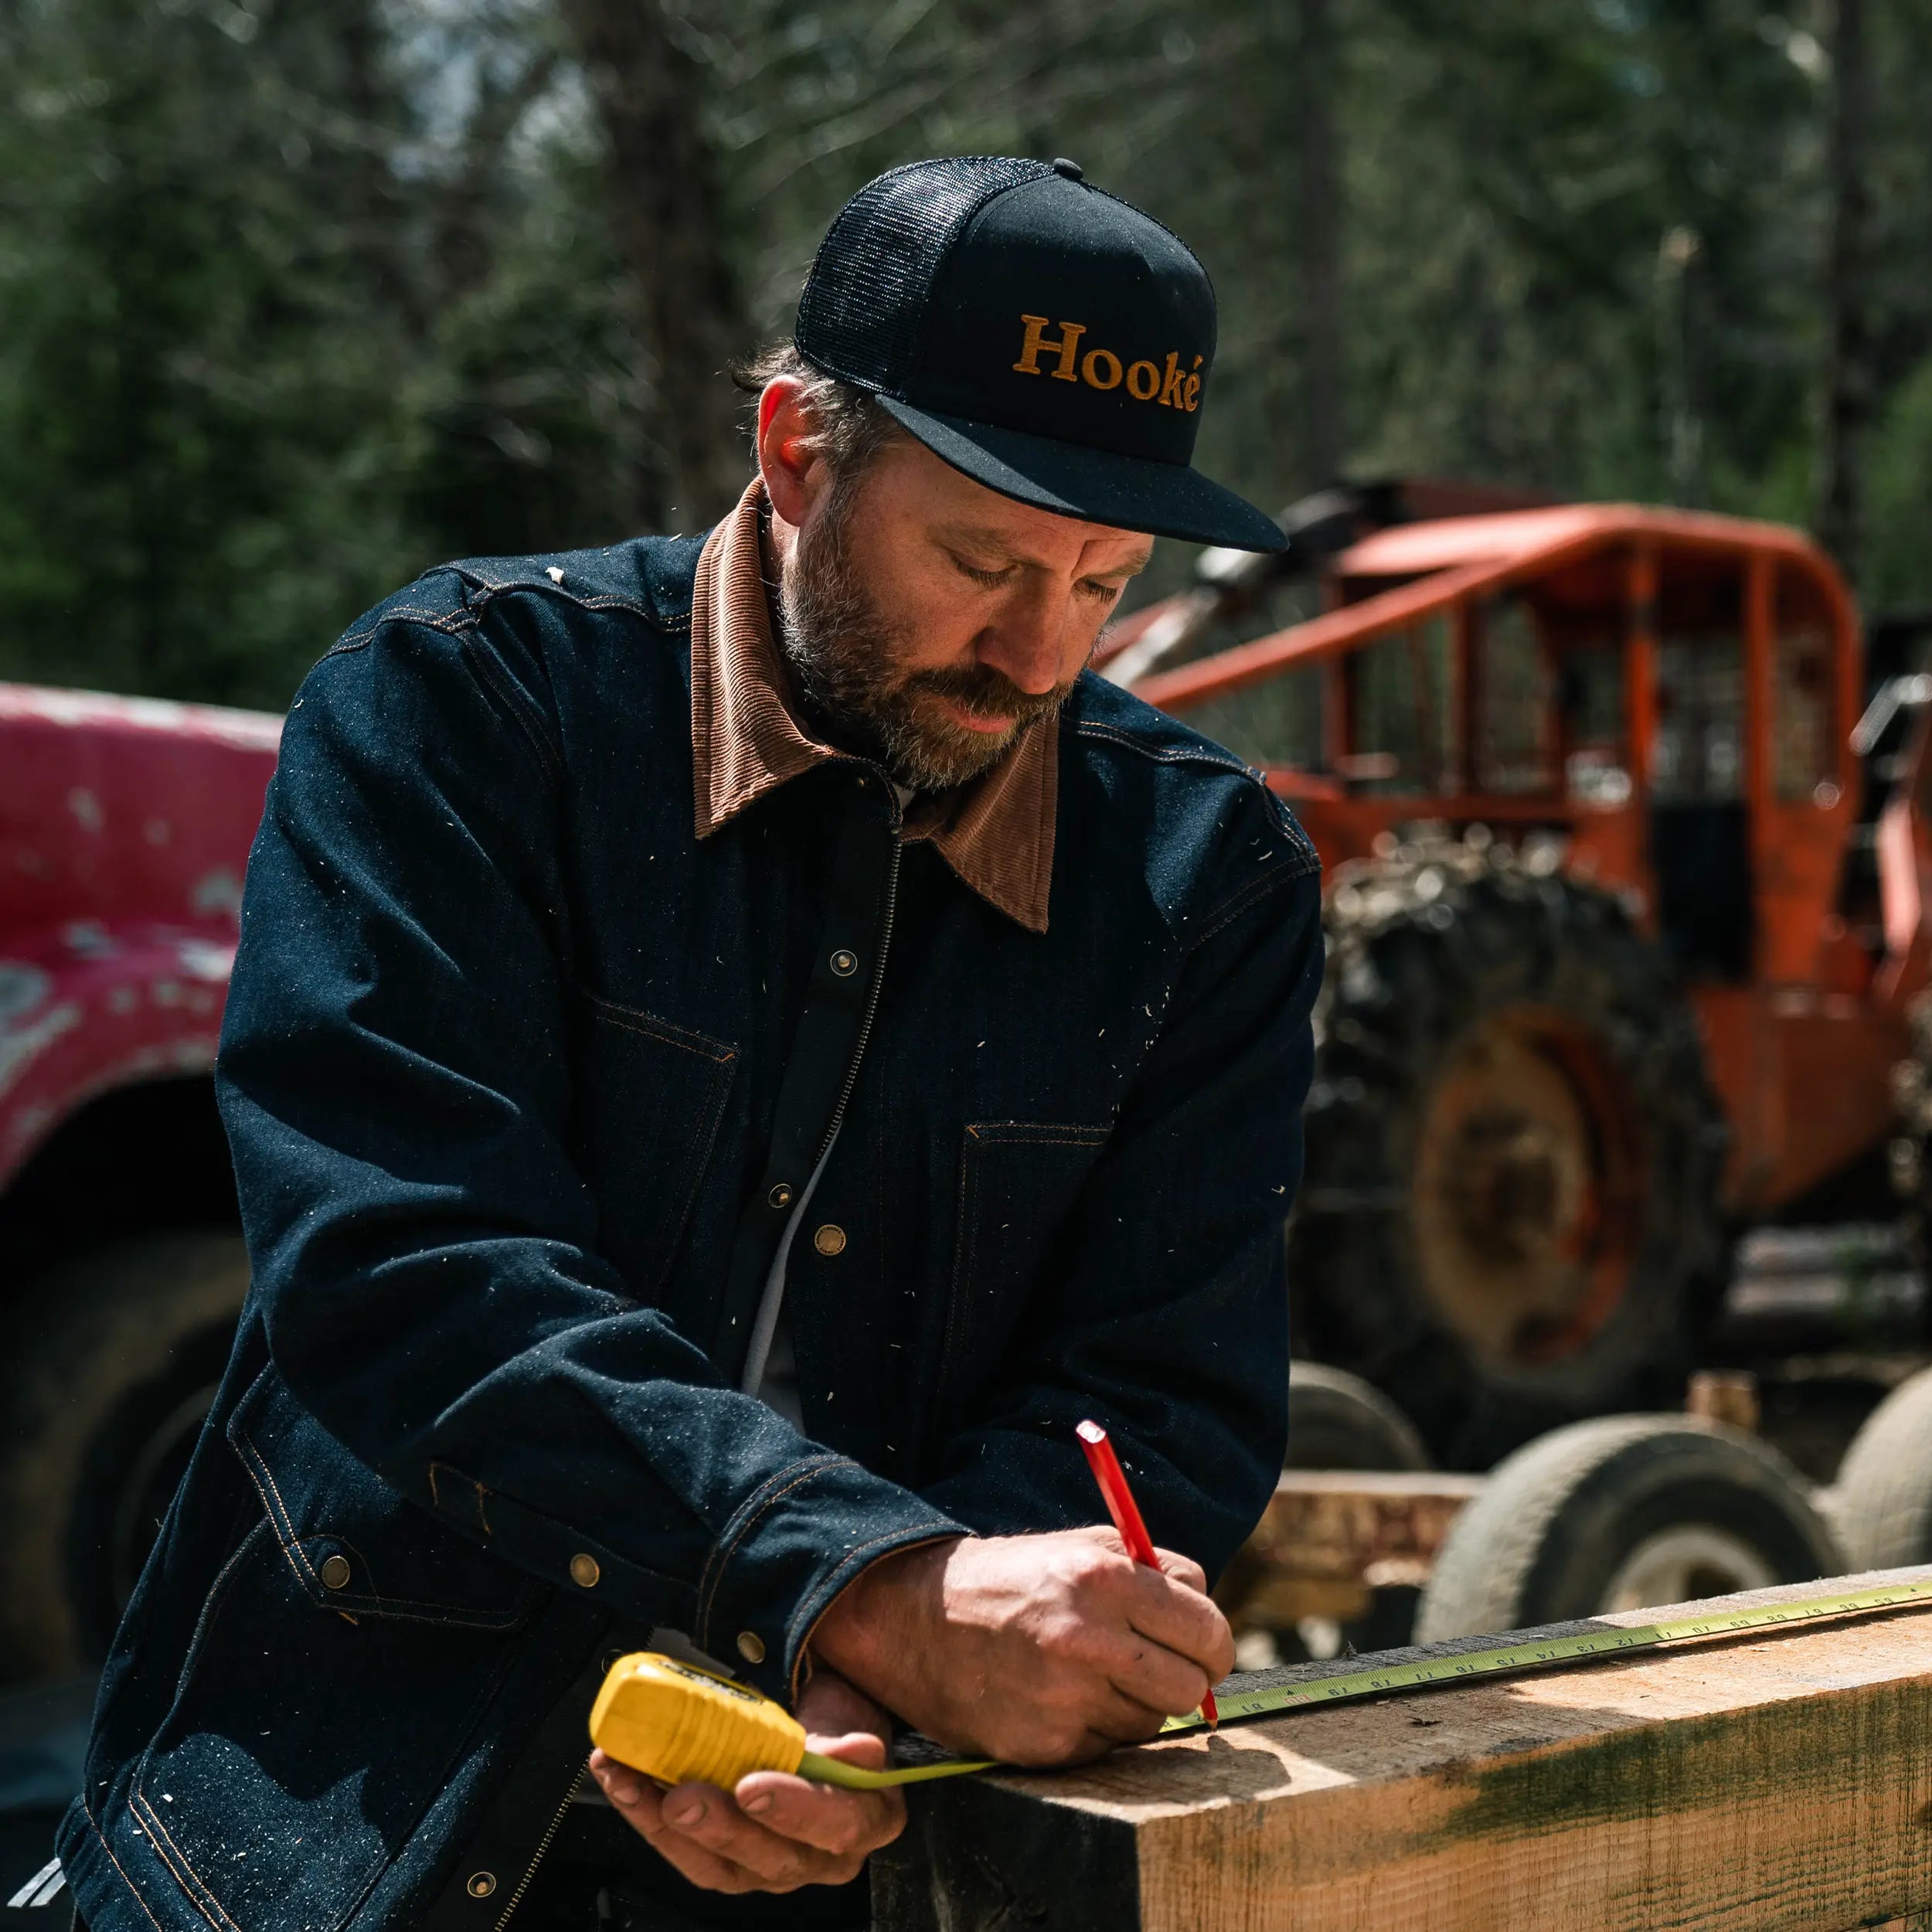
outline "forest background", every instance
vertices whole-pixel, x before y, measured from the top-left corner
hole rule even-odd
[[[1783,12],[1734,0],[0,0],[0,677],[277,706],[351,617],[431,563],[454,556],[571,547],[711,521],[748,471],[729,362],[785,332],[812,248],[843,198],[881,168],[933,152],[1065,154],[1185,236],[1218,281],[1223,337],[1199,453],[1208,469],[1270,505],[1335,478],[1419,474],[1717,508],[1810,524],[1879,608],[1932,600],[1932,0],[1801,0]],[[1153,584],[1176,582],[1189,557],[1166,545]]]

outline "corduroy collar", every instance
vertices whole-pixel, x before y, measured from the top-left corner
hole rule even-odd
[[[755,801],[802,772],[843,755],[811,736],[794,711],[774,640],[760,538],[764,486],[755,478],[731,514],[713,531],[697,564],[692,617],[692,721],[696,836],[705,838]],[[1058,729],[1051,719],[1026,730],[997,765],[966,785],[914,798],[905,815],[906,841],[930,840],[960,879],[995,908],[1036,934],[1046,930],[1056,818]]]

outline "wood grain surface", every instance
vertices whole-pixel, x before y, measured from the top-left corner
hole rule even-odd
[[[1328,1709],[1307,1710],[1145,1747],[1067,1774],[1000,1776],[924,1788],[906,1842],[874,1862],[877,1932],[1848,1932],[1932,1913],[1932,1610],[1891,1612]],[[1733,1606],[1820,1595],[1932,1571],[1911,1570],[1719,1600]],[[1340,1660],[1268,1675],[1301,1679],[1362,1666]],[[1606,1617],[1600,1623],[1645,1624],[1683,1609]],[[1435,1648],[1487,1648],[1488,1638]]]

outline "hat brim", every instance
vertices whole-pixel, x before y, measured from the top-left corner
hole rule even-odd
[[[1280,551],[1288,541],[1274,519],[1243,498],[1185,465],[1126,454],[922,410],[896,398],[879,396],[880,405],[923,444],[968,478],[1005,496],[1049,512],[1109,526],[1192,543],[1253,551]]]

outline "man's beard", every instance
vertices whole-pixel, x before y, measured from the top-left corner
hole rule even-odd
[[[876,758],[898,783],[917,791],[939,790],[964,783],[997,764],[1027,727],[1058,713],[1072,682],[1043,694],[1028,694],[990,666],[924,671],[905,669],[915,648],[910,627],[883,613],[852,560],[847,536],[858,490],[842,480],[821,516],[801,531],[780,587],[781,648],[808,703],[852,748]],[[979,716],[1012,720],[1004,733],[975,731],[948,717],[933,699],[944,699]]]

